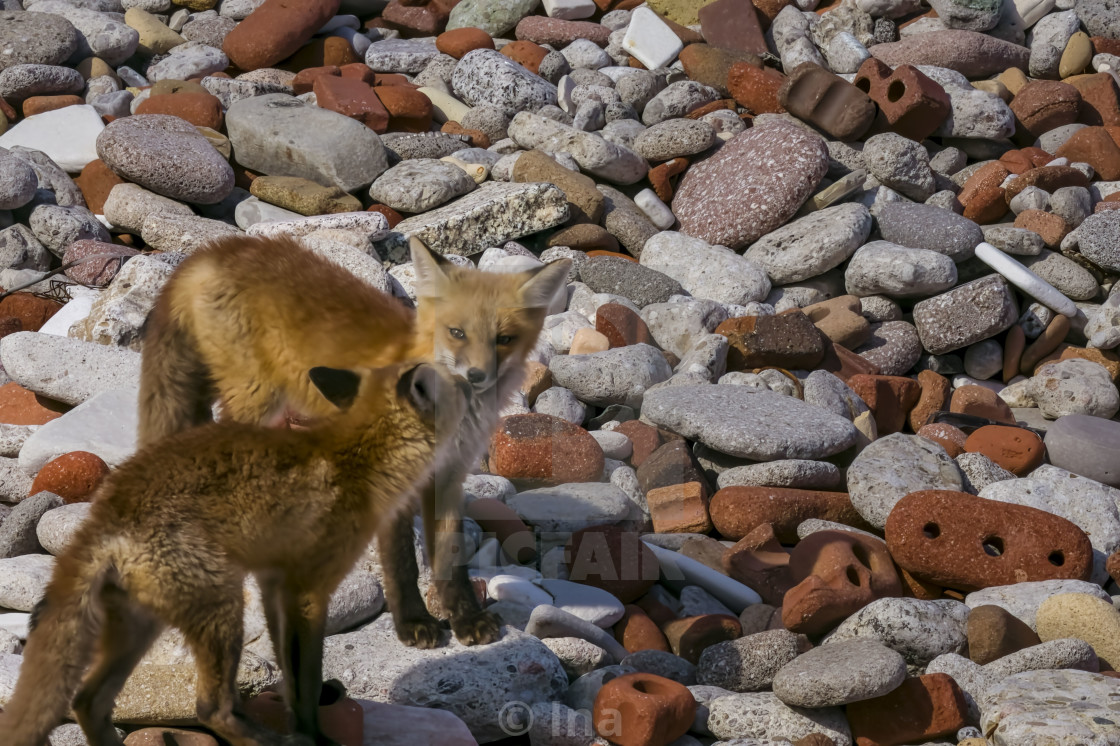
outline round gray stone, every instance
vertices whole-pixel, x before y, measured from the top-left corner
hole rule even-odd
[[[15,65],[28,64],[61,65],[70,59],[78,49],[80,36],[72,24],[61,16],[37,12],[33,13],[15,10],[0,10],[0,71]]]
[[[684,295],[684,289],[679,282],[660,271],[617,257],[593,257],[580,267],[580,278],[594,293],[609,293],[625,297],[641,308],[651,304],[667,302],[672,295]]]
[[[952,259],[946,255],[926,249],[904,247],[887,241],[874,241],[858,249],[852,257],[845,272],[845,286],[849,294],[859,296],[882,295],[894,298],[920,298],[930,296],[953,287],[957,281],[957,269]]]
[[[711,245],[703,240],[672,231],[665,231],[652,236],[642,249],[640,259],[641,266],[656,270],[679,282],[684,289],[694,297],[741,305],[765,299],[771,290],[770,279],[761,266],[723,246]]]
[[[717,481],[719,488],[731,486],[767,486],[819,490],[831,490],[841,486],[843,481],[838,467],[829,462],[799,459],[789,459],[765,463],[734,467],[719,474]]]
[[[227,130],[238,164],[267,175],[304,177],[325,185],[334,185],[348,192],[367,186],[388,167],[385,149],[376,133],[361,123],[335,112],[309,105],[291,95],[269,94],[242,99],[229,106],[226,116]]]
[[[960,653],[967,645],[966,626],[970,608],[961,602],[953,600],[923,600],[911,598],[884,598],[873,601],[839,625],[822,643],[821,649],[855,639],[868,639],[875,640],[902,655],[908,664],[923,666],[938,656],[947,653]]]
[[[1029,392],[1036,402],[1043,415],[1050,419],[1072,414],[1084,414],[1109,419],[1120,410],[1120,395],[1107,370],[1098,363],[1081,359],[1070,359],[1043,365],[1030,380]]]
[[[716,143],[715,131],[709,123],[695,120],[677,119],[660,123],[650,127],[639,134],[635,139],[633,149],[641,155],[651,161],[667,161],[679,156],[687,156],[703,152]]]
[[[233,168],[194,126],[176,116],[149,114],[129,117],[114,121],[103,130],[96,140],[98,155],[110,168],[128,180],[169,198],[200,204],[215,204],[229,195],[234,185]]]
[[[718,738],[727,740],[751,737],[759,737],[765,739],[762,743],[776,743],[796,741],[813,734],[821,734],[831,739],[834,744],[848,745],[852,743],[849,726],[843,711],[839,708],[795,709],[784,704],[771,692],[739,693],[713,699],[709,705],[708,729]]]
[[[869,172],[884,185],[914,200],[925,201],[937,190],[933,172],[930,168],[928,154],[919,143],[895,133],[883,133],[871,137],[866,141],[863,154]]]
[[[881,206],[876,217],[883,239],[907,247],[928,249],[948,256],[957,262],[971,257],[977,244],[983,240],[983,232],[976,223],[953,212],[936,206],[899,202],[893,202]]]
[[[917,436],[895,433],[873,442],[860,453],[848,468],[847,485],[852,505],[868,523],[880,529],[884,527],[888,516],[897,502],[910,493],[922,490],[961,490],[963,485],[960,473],[955,463],[938,443]]]
[[[697,684],[697,667],[683,658],[664,651],[649,649],[635,652],[620,661],[620,666],[641,672],[662,676],[684,685],[689,686]]]
[[[869,340],[855,350],[858,355],[879,367],[882,375],[900,376],[906,374],[920,359],[922,348],[916,328],[907,321],[890,321],[870,325],[871,331]]]
[[[35,96],[81,93],[85,83],[80,73],[73,69],[61,66],[37,64],[23,64],[6,67],[0,71],[0,96],[10,99],[20,100]]]
[[[784,459],[820,459],[842,451],[855,443],[857,431],[847,419],[796,399],[769,391],[755,391],[745,386],[723,385],[689,385],[655,390],[647,394],[641,410],[642,418],[729,455],[760,461]]]
[[[638,344],[611,349],[606,351],[580,355],[559,355],[552,358],[549,365],[555,384],[571,391],[582,402],[603,406],[622,404],[636,408],[640,407],[647,390],[652,386],[667,380],[672,376],[672,371],[661,351],[650,345]]]
[[[78,33],[78,47],[74,55],[81,57],[97,56],[113,67],[121,65],[136,52],[139,42],[139,33],[124,23],[121,16],[114,17],[109,14],[86,8],[61,0],[43,0],[34,4],[34,12],[61,16],[71,23]]]
[[[766,631],[711,645],[702,652],[697,667],[697,679],[700,684],[721,687],[733,692],[753,692],[769,689],[778,671],[809,649],[810,643],[806,637],[783,629]]]
[[[1095,278],[1088,270],[1062,254],[1050,251],[1042,251],[1039,255],[1023,257],[1021,263],[1044,280],[1052,285],[1069,298],[1076,301],[1091,301],[1097,297],[1099,287]]]
[[[1105,270],[1120,272],[1120,211],[1112,210],[1095,214],[1087,218],[1077,230],[1078,247],[1081,253]]]
[[[464,170],[453,164],[433,159],[411,159],[403,161],[384,172],[374,182],[369,191],[370,197],[396,210],[411,213],[424,212],[439,206],[476,188],[476,184]]]
[[[38,186],[38,179],[34,171],[26,161],[13,155],[4,148],[0,148],[0,210],[11,210],[24,206],[34,197]]]
[[[946,292],[919,302],[913,309],[914,322],[924,349],[931,354],[940,355],[994,336],[1010,327],[1018,318],[1019,314],[1014,295],[1005,279],[997,275],[990,275],[956,287]]]
[[[907,677],[906,662],[902,655],[873,639],[854,639],[813,648],[781,668],[773,679],[773,693],[787,705],[812,708],[838,706],[885,695],[897,688]]]
[[[763,267],[774,285],[782,285],[815,277],[837,266],[847,259],[866,241],[872,226],[872,219],[867,207],[858,203],[847,203],[813,212],[763,236],[746,250],[744,256]]]
[[[1045,249],[1045,243],[1041,236],[1033,231],[1004,224],[983,226],[984,240],[1007,254],[1023,256],[1037,256]]]
[[[513,29],[520,20],[531,13],[539,5],[539,0],[463,0],[452,9],[446,28],[450,30],[462,28],[478,28],[493,36],[501,37]]]
[[[470,52],[459,61],[452,76],[452,88],[457,97],[470,106],[487,104],[499,107],[510,117],[522,111],[534,112],[543,107],[557,104],[557,91],[555,86],[495,50],[479,49]]]

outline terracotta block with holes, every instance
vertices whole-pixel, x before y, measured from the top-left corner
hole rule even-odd
[[[876,58],[872,57],[865,61],[857,73],[853,82],[855,86],[866,93],[878,106],[887,127],[900,135],[919,142],[932,134],[945,120],[951,112],[950,98],[941,86],[911,65],[901,65],[893,70]]]
[[[697,706],[696,700],[687,687],[675,681],[649,673],[632,673],[612,679],[603,685],[596,696],[593,708],[593,722],[597,734],[620,746],[665,746],[684,735],[692,724]]]
[[[885,528],[886,543],[896,563],[920,580],[964,592],[995,586],[1052,579],[1089,580],[1093,565],[1093,552],[1088,536],[1072,522],[1051,513],[1030,507],[988,500],[962,492],[932,490],[911,493],[898,502],[889,515]]]
[[[812,635],[822,634],[874,600],[902,595],[902,586],[886,544],[877,538],[846,531],[821,531],[810,534],[791,550],[789,567],[792,578],[797,584],[786,593],[782,606],[782,622],[791,631]]]

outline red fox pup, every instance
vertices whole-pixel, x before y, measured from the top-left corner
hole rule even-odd
[[[317,718],[322,679],[322,645],[329,597],[369,543],[379,523],[392,518],[430,477],[441,450],[439,430],[455,431],[466,410],[471,390],[438,366],[425,364],[360,371],[314,368],[306,376],[323,399],[338,409],[306,430],[265,429],[236,422],[211,423],[170,436],[156,447],[147,446],[107,477],[93,501],[90,514],[59,559],[43,599],[34,610],[19,680],[0,720],[0,745],[40,746],[71,707],[92,746],[122,746],[110,720],[114,702],[130,674],[166,624],[182,630],[197,663],[198,721],[235,746],[334,744],[320,733]],[[236,677],[243,641],[243,580],[253,574],[262,591],[267,624],[283,674],[285,699],[294,714],[293,736],[282,737],[254,723],[241,713]]]
[[[415,312],[291,239],[269,239],[238,236],[219,240],[185,260],[163,290],[147,322],[143,352],[140,397],[140,439],[142,444],[211,419],[211,405],[217,399],[223,416],[246,423],[270,423],[285,412],[314,416],[324,413],[326,405],[307,379],[306,370],[318,365],[337,368],[378,367],[410,360],[430,361],[468,382],[474,391],[468,411],[445,458],[420,497],[436,592],[456,636],[467,645],[496,640],[500,629],[494,616],[481,610],[462,562],[454,561],[462,510],[462,481],[481,460],[498,421],[500,409],[519,388],[551,300],[564,285],[571,263],[566,259],[526,272],[502,275],[455,266],[414,239],[411,246],[419,305]],[[428,612],[418,589],[411,512],[402,512],[378,534],[386,594],[399,637],[407,644],[430,648],[438,643],[441,626]]]

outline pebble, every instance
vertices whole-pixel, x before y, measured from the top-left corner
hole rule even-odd
[[[893,298],[921,298],[931,296],[953,287],[957,281],[957,269],[952,259],[943,254],[925,249],[908,248],[885,241],[874,241],[859,248],[852,256],[845,274],[845,287],[848,293],[856,296],[883,295]]]
[[[128,117],[114,122],[105,128],[97,138],[98,155],[109,167],[122,176],[161,195],[174,199],[202,204],[215,204],[228,196],[234,185],[234,170],[195,128],[177,117],[153,114]],[[175,161],[168,161],[165,155],[174,152]]]
[[[687,171],[678,187],[672,206],[685,234],[733,249],[743,248],[785,223],[816,188],[827,167],[827,150],[822,138],[792,125],[775,123],[764,127],[756,127],[733,138],[722,146],[718,153]],[[780,188],[775,188],[772,176],[777,173],[785,174]]]
[[[952,600],[933,601],[907,598],[883,598],[871,602],[838,626],[822,643],[822,649],[851,640],[875,640],[900,654],[909,665],[923,666],[938,656],[947,653],[959,653],[965,649],[967,642],[966,630],[969,608],[960,602]]]
[[[640,259],[641,265],[658,271],[678,281],[685,290],[694,297],[741,305],[762,300],[770,293],[771,284],[764,270],[758,265],[721,246],[712,246],[700,239],[692,238],[682,233],[662,232],[649,239],[643,248]]]
[[[963,487],[961,474],[957,466],[941,446],[924,438],[897,433],[877,440],[863,450],[848,469],[847,484],[853,506],[870,523],[879,528],[885,526],[888,517],[897,502],[908,494],[922,490],[959,490]]]
[[[0,127],[0,147],[9,149],[18,146],[43,152],[68,173],[78,173],[90,163],[98,158],[95,142],[105,126],[100,115],[92,106],[80,105],[44,112],[25,119],[4,131]]]
[[[320,183],[332,184],[347,192],[370,185],[388,166],[385,149],[377,135],[363,124],[335,112],[311,106],[286,94],[267,94],[247,98],[230,105],[226,113],[226,124],[230,141],[241,165],[267,175],[304,177]]]
[[[914,308],[914,322],[924,349],[934,355],[950,352],[991,337],[1008,328],[1018,319],[1018,309],[1014,296],[1003,277],[989,276],[963,284],[945,293],[919,302]]]
[[[855,428],[844,418],[784,396],[767,391],[757,392],[738,386],[680,386],[650,391],[642,406],[643,418],[729,455],[763,461],[790,458],[822,458],[845,449],[855,442]]]
[[[792,740],[801,739],[816,733],[829,737],[835,745],[849,746],[852,742],[848,725],[842,710],[837,708],[795,709],[783,704],[774,693],[768,692],[739,693],[716,698],[709,703],[708,729],[718,738],[728,740],[764,734],[767,738]]]
[[[1088,360],[1070,359],[1043,365],[1030,380],[1030,393],[1043,415],[1050,419],[1072,414],[1083,414],[1107,419],[1113,417],[1120,409],[1120,395],[1108,371],[1100,364]]]
[[[58,0],[43,0],[35,4],[34,12],[56,15],[68,20],[77,32],[77,49],[75,53],[79,58],[98,57],[111,66],[121,65],[136,51],[139,44],[139,33],[122,22],[97,11]]]
[[[787,705],[801,707],[814,708],[838,706],[885,695],[900,685],[907,675],[906,662],[902,655],[879,642],[867,639],[853,639],[816,648],[803,654],[780,669],[773,679],[773,693]]]
[[[872,218],[866,207],[861,204],[849,203],[819,210],[768,233],[748,247],[743,256],[761,266],[775,286],[809,279],[834,268],[850,257],[866,240],[871,230]]]
[[[449,163],[431,159],[408,159],[387,170],[378,177],[370,188],[370,198],[403,212],[414,213],[426,212],[474,189],[476,184],[463,170]]]
[[[881,206],[876,217],[880,230],[884,240],[907,247],[925,249],[944,254],[957,262],[970,258],[976,245],[983,240],[983,233],[979,226],[967,219],[950,211],[928,205],[895,202]]]
[[[1074,638],[1090,643],[1102,665],[1112,668],[1114,662],[1120,660],[1120,613],[1111,602],[1102,600],[1090,594],[1057,594],[1043,602],[1037,610],[1036,627],[1040,640],[1047,641]]]
[[[511,118],[520,112],[535,112],[543,107],[557,104],[557,88],[542,78],[530,72],[495,50],[477,49],[464,56],[455,67],[451,82],[452,88],[456,96],[469,106],[489,105],[498,107]]]
[[[775,675],[785,666],[795,660],[807,650],[810,644],[806,637],[784,630],[770,630],[711,645],[701,654],[697,667],[697,681],[702,685],[720,687],[731,692],[758,692],[770,689],[774,682]]]
[[[1027,746],[1042,746],[1045,742],[1072,743],[1074,739],[1106,741],[1116,736],[1115,709],[1120,693],[1113,678],[1090,672],[1060,670],[1056,671],[1032,671],[1017,674],[995,684],[988,694],[989,706],[985,708],[981,722],[984,732],[997,732],[1008,741]],[[1053,692],[1062,692],[1060,699],[1055,699]]]

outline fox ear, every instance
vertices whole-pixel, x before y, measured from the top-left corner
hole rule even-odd
[[[556,295],[567,283],[567,279],[571,266],[571,261],[567,259],[562,259],[532,270],[527,273],[530,277],[520,286],[520,293],[522,302],[525,307],[548,307]]]
[[[418,238],[414,237],[410,239],[410,252],[416,277],[415,284],[416,292],[418,297],[429,297],[442,295],[444,286],[447,279],[446,268],[452,266],[450,262],[438,254],[434,253]]]
[[[360,375],[354,371],[346,369],[339,369],[320,366],[310,369],[309,376],[312,382],[325,398],[341,410],[346,410],[352,405],[357,396],[361,380]]]

